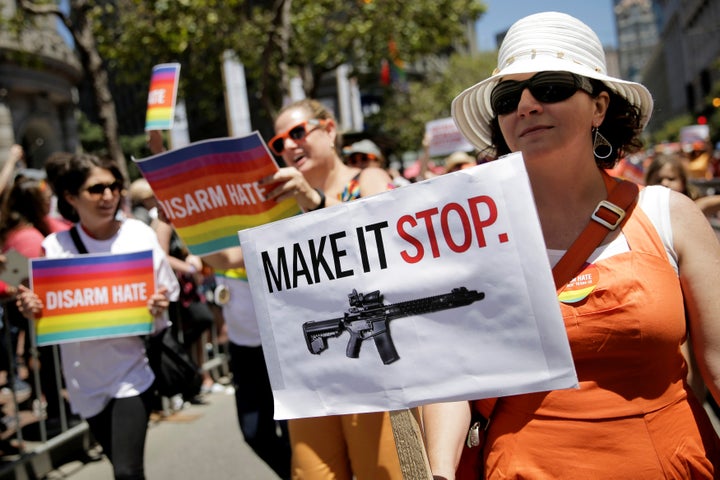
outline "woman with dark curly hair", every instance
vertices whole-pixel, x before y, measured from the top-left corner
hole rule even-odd
[[[548,12],[527,16],[511,26],[498,53],[498,68],[492,76],[465,90],[453,102],[452,114],[463,135],[480,151],[522,152],[551,266],[557,265],[588,225],[599,224],[604,238],[589,256],[583,255],[572,280],[556,278],[556,288],[579,383],[578,388],[501,397],[495,401],[460,402],[429,405],[423,408],[428,455],[435,479],[475,478],[572,479],[711,479],[720,477],[720,442],[708,417],[687,383],[687,364],[680,348],[689,334],[703,378],[714,397],[720,400],[720,300],[715,289],[720,279],[720,245],[703,214],[689,197],[659,186],[647,186],[637,195],[638,188],[609,176],[606,172],[623,155],[640,149],[639,135],[652,113],[653,101],[645,86],[607,75],[603,48],[595,32],[578,20],[562,13]],[[473,409],[490,416],[479,461],[483,473],[458,470]],[[612,203],[617,186],[630,192],[628,207]],[[616,212],[606,217],[604,209]]]
[[[600,168],[607,169],[614,167],[620,157],[640,151],[643,146],[640,136],[642,130],[641,111],[622,96],[609,89],[603,82],[591,78],[587,78],[583,80],[589,82],[589,94],[596,97],[603,91],[610,97],[604,122],[595,128],[591,135],[600,135],[607,143],[599,146],[593,153],[596,165]],[[495,116],[490,122],[492,144],[495,145],[495,152],[499,156],[511,153],[500,128],[499,117]],[[491,147],[487,146],[486,151]]]
[[[0,211],[0,243],[4,252],[13,247],[29,259],[41,256],[42,252],[40,244],[43,238],[53,232],[47,217],[50,208],[51,190],[45,181],[23,177],[18,177],[4,199]]]
[[[154,375],[147,361],[143,337],[125,336],[61,343],[60,348],[63,374],[72,411],[86,420],[92,433],[113,465],[115,479],[144,480],[144,449],[153,393]],[[179,285],[153,230],[141,221],[118,215],[125,183],[122,173],[114,161],[87,154],[58,153],[50,157],[46,165],[48,178],[58,199],[58,209],[64,218],[75,223],[71,230],[49,235],[41,244],[46,258],[68,258],[84,253],[127,253],[152,250],[157,291],[148,295],[147,308],[154,317],[156,331],[168,327],[167,309],[170,301],[178,298]],[[16,306],[28,319],[34,320],[42,315],[43,304],[37,294],[21,285]]]

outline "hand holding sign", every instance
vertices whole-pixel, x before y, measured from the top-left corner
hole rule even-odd
[[[167,308],[167,300],[162,291],[156,292],[152,250],[121,254],[91,254],[68,258],[40,258],[31,260],[31,280],[32,290],[22,289],[18,304],[22,313],[29,318],[39,319],[36,330],[38,345],[52,344],[118,336],[141,335],[151,333],[153,326],[153,315],[157,316]],[[152,316],[148,308],[154,309]]]
[[[289,167],[284,167],[269,175],[260,180],[259,185],[262,187],[268,186],[265,195],[268,200],[274,200],[280,202],[291,199],[296,200],[300,207],[306,211],[310,211],[320,208],[321,204],[325,201],[324,194],[310,186],[303,174],[297,168]]]
[[[194,143],[182,148],[160,153],[149,158],[135,160],[138,167],[151,186],[167,218],[192,253],[201,256],[239,245],[237,230],[266,223],[301,213],[297,202],[285,195],[273,199],[269,194],[275,186],[266,179],[278,172],[278,166],[259,134],[255,132],[245,137],[213,139]]]

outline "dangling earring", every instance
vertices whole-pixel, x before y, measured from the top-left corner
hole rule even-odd
[[[599,159],[605,159],[609,157],[613,152],[613,148],[609,141],[600,133],[598,127],[593,127],[593,152],[595,156]]]

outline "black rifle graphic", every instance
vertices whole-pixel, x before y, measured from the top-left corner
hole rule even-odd
[[[355,289],[348,295],[350,307],[342,318],[319,321],[311,321],[303,323],[303,330],[308,349],[313,354],[319,354],[328,348],[328,338],[340,336],[345,329],[349,332],[350,338],[346,350],[346,357],[351,358],[358,358],[362,341],[372,337],[384,364],[389,364],[399,359],[389,331],[389,322],[394,319],[465,306],[469,305],[484,298],[485,293],[461,287],[452,289],[449,293],[387,305],[383,305],[383,295],[377,290],[366,294],[358,293]]]

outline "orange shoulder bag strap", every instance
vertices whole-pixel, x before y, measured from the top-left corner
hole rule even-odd
[[[634,206],[638,195],[639,189],[638,185],[629,181],[615,179],[602,170],[603,177],[608,193],[608,199],[600,201],[591,216],[589,223],[555,266],[552,270],[556,288],[560,288],[573,279],[592,253],[602,242],[608,233],[615,230],[622,225]]]

